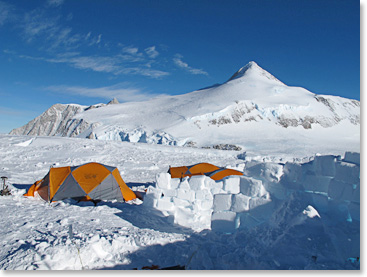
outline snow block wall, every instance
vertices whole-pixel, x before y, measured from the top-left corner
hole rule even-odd
[[[283,164],[251,161],[245,164],[244,176],[229,176],[220,181],[215,181],[206,176],[194,176],[181,179],[177,178],[172,179],[169,173],[161,173],[156,176],[156,186],[150,186],[147,190],[144,200],[144,205],[160,210],[164,215],[172,217],[174,223],[196,230],[211,229],[218,232],[231,233],[239,229],[250,229],[266,222],[270,219],[278,204],[287,200],[293,192],[299,192],[304,193],[311,199],[309,204],[321,215],[325,213],[334,216],[340,220],[360,220],[360,174],[359,153],[346,152],[344,159],[338,156],[315,156],[313,160],[307,163],[287,163]]]
[[[172,179],[170,174],[166,173],[161,173],[156,175],[156,187],[152,186],[148,187],[144,200],[144,205],[150,206],[160,210],[164,215],[173,217],[173,222],[182,226],[197,230],[210,229],[222,232],[232,232],[239,228],[241,224],[241,216],[244,221],[246,218],[243,214],[256,207],[267,203],[271,201],[269,193],[265,189],[261,181],[249,177],[241,176],[229,176],[220,181],[215,181],[206,176],[198,176],[186,177],[182,179],[176,178]],[[244,222],[241,227],[245,226],[248,223]]]

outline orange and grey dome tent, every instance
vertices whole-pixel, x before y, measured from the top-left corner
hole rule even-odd
[[[190,166],[172,167],[169,168],[168,173],[170,173],[172,178],[181,178],[189,176],[190,177],[196,175],[204,175],[208,176],[214,180],[217,181],[222,179],[225,177],[232,175],[243,175],[243,173],[239,171],[233,169],[221,168],[217,166],[207,163],[200,163]]]
[[[51,168],[46,176],[32,185],[24,196],[34,196],[35,192],[46,201],[56,201],[70,198],[78,200],[109,200],[128,201],[136,198],[135,194],[124,182],[117,168],[114,167],[92,162],[77,166],[69,166],[65,167]]]
[[[200,163],[190,166],[172,167],[169,168],[168,173],[170,173],[172,178],[182,178],[187,176],[200,175],[204,175],[207,173],[220,169],[220,167],[207,163]]]
[[[234,175],[238,175],[243,176],[243,173],[239,171],[232,169],[224,168],[222,168],[220,169],[210,173],[206,174],[208,176],[212,179],[216,181],[218,181],[228,176]]]

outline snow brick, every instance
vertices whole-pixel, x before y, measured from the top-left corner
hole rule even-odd
[[[241,176],[240,179],[240,192],[245,195],[252,197],[258,197],[263,196],[266,192],[261,180],[259,180],[252,178],[244,176]]]
[[[191,190],[198,191],[204,188],[205,186],[205,179],[209,177],[207,177],[202,175],[200,176],[201,175],[197,176],[193,176],[189,179],[189,183]]]
[[[331,198],[336,200],[340,200],[342,197],[344,190],[347,185],[345,182],[338,180],[334,178],[335,179],[332,179],[329,186],[328,195]]]
[[[178,188],[181,189],[189,190],[190,188],[190,186],[188,180],[190,178],[186,177],[183,179],[182,180],[179,185]]]
[[[196,191],[195,196],[196,196],[196,200],[202,201],[205,200],[213,201],[213,196],[208,189],[201,189],[203,190]]]
[[[346,152],[343,161],[356,164],[359,165],[360,165],[360,153],[354,152]]]
[[[325,176],[329,176],[334,177],[336,172],[335,165],[336,161],[336,157],[332,155],[326,155],[322,156],[316,156],[313,162],[313,163],[315,170],[316,175]]]
[[[232,195],[232,205],[230,210],[234,212],[241,212],[248,211],[249,209],[249,203],[250,197],[239,193],[240,194],[236,194]]]
[[[159,199],[155,198],[153,194],[146,194],[144,197],[143,205],[149,207],[151,207],[156,208],[158,200]]]
[[[204,183],[204,187],[208,189],[210,189],[216,187],[222,188],[223,186],[223,182],[221,181],[215,181],[209,177],[205,176]]]
[[[204,200],[199,202],[199,206],[201,210],[211,210],[213,207],[213,201],[208,200]]]
[[[338,180],[354,184],[359,184],[360,180],[360,168],[358,165],[351,163],[344,162],[340,162],[336,164],[336,174],[335,178]]]
[[[182,226],[190,228],[192,226],[193,222],[193,217],[192,210],[188,208],[178,207],[177,207],[174,214],[174,223],[178,224]]]
[[[156,187],[158,188],[165,189],[169,189],[171,188],[170,184],[171,180],[171,175],[168,173],[160,173],[156,175]]]
[[[295,163],[291,163],[287,162],[284,166],[284,173],[283,177],[286,182],[291,184],[294,183],[298,183],[299,179],[302,175],[302,169],[300,164]]]
[[[173,189],[162,189],[162,194],[163,192],[164,197],[176,197],[177,195],[177,190]]]
[[[162,190],[158,188],[151,186],[150,185],[147,189],[145,197],[148,195],[153,195],[151,196],[157,199],[161,198],[162,196]]]
[[[177,198],[184,200],[190,201],[191,202],[195,200],[195,192],[190,190],[191,189],[181,189],[181,188],[177,190]]]
[[[175,206],[180,207],[190,207],[191,205],[191,203],[189,201],[177,198],[178,197],[173,197],[172,200]]]
[[[232,201],[232,195],[230,194],[216,194],[215,196],[214,194],[213,208],[215,212],[224,211],[229,211],[231,207]]]
[[[223,187],[224,191],[228,192],[229,193],[236,194],[240,192],[240,178],[237,176],[231,176],[224,179],[224,183]]]
[[[174,205],[170,200],[170,198],[161,198],[163,199],[158,199],[157,202],[156,208],[160,210],[167,211],[173,210],[174,209]]]
[[[323,192],[327,193],[329,189],[329,185],[332,178],[333,177],[325,176],[307,175],[304,177],[304,181],[302,182],[303,186],[306,191]]]
[[[170,187],[172,189],[176,189],[178,188],[181,181],[179,178],[171,178]]]
[[[210,178],[213,182],[210,184],[213,186],[209,187],[211,192],[213,195],[222,193],[226,193],[225,192],[223,189],[223,181],[215,181]]]
[[[211,229],[214,231],[227,233],[231,233],[235,231],[237,226],[236,225],[236,214],[235,212],[227,211],[223,211],[219,212],[215,212],[212,214],[211,221]]]

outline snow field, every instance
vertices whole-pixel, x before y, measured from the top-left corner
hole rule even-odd
[[[258,153],[254,156],[248,152],[240,158],[232,151],[207,150],[117,142],[51,137],[37,137],[32,140],[28,137],[0,135],[0,174],[10,177],[7,182],[13,195],[0,198],[0,270],[49,269],[93,269],[133,269],[154,264],[163,267],[178,265],[187,265],[187,269],[214,269],[218,270],[255,269],[267,270],[307,269],[314,270],[359,269],[359,263],[354,262],[360,255],[360,194],[358,153],[345,153],[344,158],[334,155],[335,159],[301,156],[298,151],[284,153],[281,147],[273,148],[279,154],[264,156]],[[148,189],[144,202],[129,203],[101,202],[96,207],[91,203],[76,203],[71,200],[48,204],[38,199],[23,198],[26,186],[45,176],[51,166],[76,165],[92,161],[117,166],[125,182],[135,190],[142,192]],[[171,166],[197,163],[203,161],[243,171],[246,176],[239,179],[239,194],[235,180],[230,186],[225,186],[225,182],[216,182],[198,177],[191,179],[172,179],[160,182],[166,188],[160,189],[155,178]],[[213,217],[214,195],[232,195],[222,205],[231,202],[231,210],[221,210]],[[193,201],[178,198],[177,193],[182,182],[182,190],[195,192]],[[151,207],[166,196],[168,204],[163,211]],[[331,183],[330,193],[352,189],[352,196],[337,193],[333,198],[328,194]],[[319,166],[327,161],[331,167],[335,164],[335,174],[330,170]],[[203,221],[209,228],[199,232],[195,231],[203,228]],[[71,224],[73,240],[69,238]],[[184,227],[179,224],[188,224],[190,228]],[[343,174],[337,173],[340,166]],[[197,189],[192,191],[191,185]]]

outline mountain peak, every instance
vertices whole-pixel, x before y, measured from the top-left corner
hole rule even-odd
[[[284,84],[279,80],[271,74],[262,68],[254,61],[250,61],[249,63],[241,68],[234,74],[232,76],[228,81],[230,81],[241,78],[246,76],[259,77],[265,77],[270,80],[273,80],[282,84]]]
[[[107,105],[115,104],[119,104],[119,100],[118,102],[117,98],[113,98],[112,100],[107,103]]]

